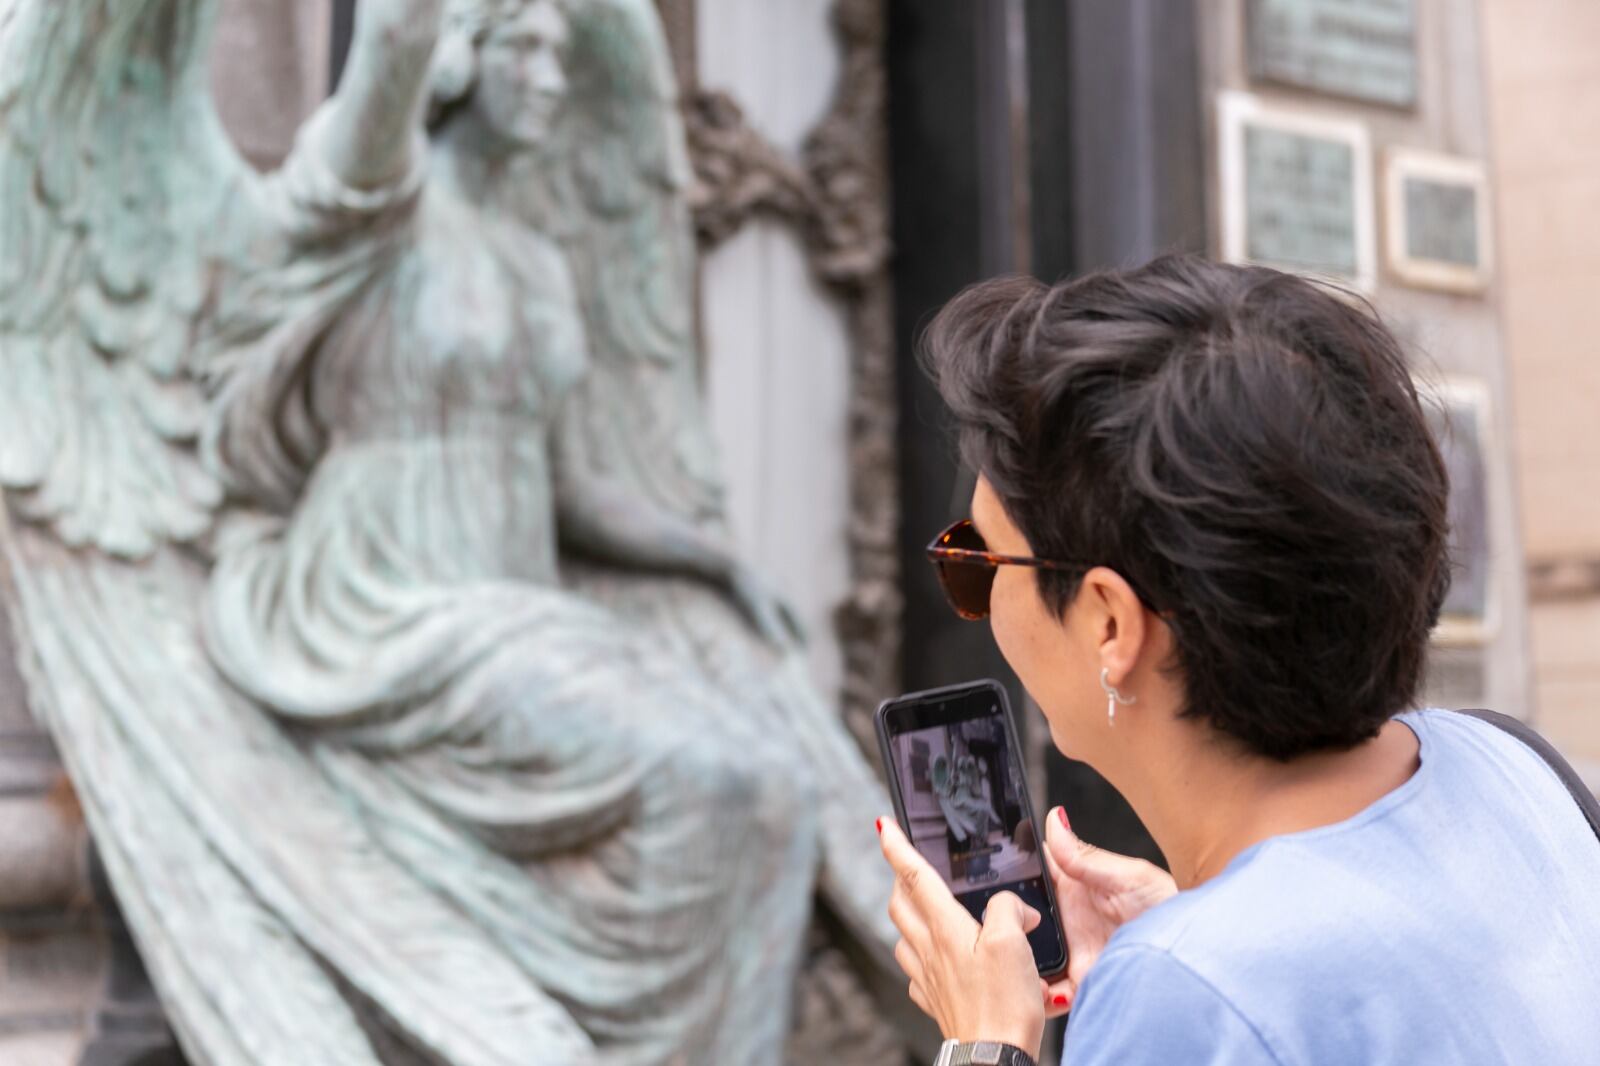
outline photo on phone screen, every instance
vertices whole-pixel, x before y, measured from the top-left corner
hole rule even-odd
[[[898,794],[902,824],[915,847],[947,883],[958,900],[980,921],[991,896],[1003,891],[1012,891],[1046,918],[1030,937],[1042,973],[1059,968],[1065,962],[1042,854],[1043,827],[1035,824],[1002,696],[997,687],[981,685],[931,703],[893,701],[885,707],[882,737]]]

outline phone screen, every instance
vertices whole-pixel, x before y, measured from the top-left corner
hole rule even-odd
[[[946,882],[957,899],[980,921],[991,896],[1010,890],[1045,917],[1029,938],[1041,974],[1052,974],[1065,968],[1066,954],[1042,853],[1044,828],[1034,817],[1003,688],[992,681],[907,696],[886,702],[878,713],[878,729],[902,827],[914,845]]]

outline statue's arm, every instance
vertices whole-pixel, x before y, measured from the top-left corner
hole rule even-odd
[[[699,578],[723,590],[765,639],[780,644],[804,640],[803,632],[790,611],[749,567],[741,562],[724,543],[677,515],[647,501],[603,475],[563,476],[557,463],[556,500],[559,533],[564,550],[635,570]]]
[[[723,585],[731,581],[739,567],[729,548],[689,522],[627,491],[619,484],[599,474],[576,476],[570,472],[556,476],[556,504],[560,537],[565,548],[580,555],[632,569],[693,576]]]
[[[430,87],[430,64],[440,30],[444,0],[364,0],[358,5],[350,58],[318,132],[317,149],[327,167],[345,184],[358,189],[374,189],[402,178],[414,163]]]

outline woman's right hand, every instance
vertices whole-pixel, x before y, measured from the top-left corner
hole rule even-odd
[[[1063,808],[1057,807],[1047,819],[1045,856],[1052,876],[1069,950],[1069,965],[1066,975],[1045,988],[1046,1013],[1052,1017],[1069,1012],[1081,983],[1114,932],[1125,923],[1176,894],[1178,889],[1170,874],[1146,860],[1109,852],[1083,842],[1073,833]]]

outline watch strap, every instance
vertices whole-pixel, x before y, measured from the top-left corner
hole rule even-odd
[[[1012,1045],[988,1041],[964,1043],[951,1039],[942,1045],[934,1066],[1038,1066],[1033,1057],[1027,1052]]]

